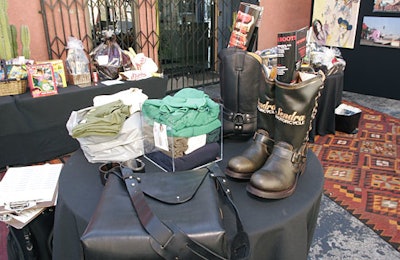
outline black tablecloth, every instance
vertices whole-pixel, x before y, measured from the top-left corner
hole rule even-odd
[[[316,223],[323,187],[323,170],[319,161],[310,149],[307,156],[307,167],[304,174],[300,178],[296,191],[292,196],[281,200],[263,200],[248,195],[245,189],[247,183],[228,180],[233,196],[244,222],[244,228],[249,234],[251,246],[251,259],[274,259],[307,259],[307,255],[312,239]],[[82,248],[80,244],[80,237],[83,233],[94,211],[102,191],[102,187],[98,172],[98,164],[92,164],[88,163],[82,152],[78,150],[72,156],[65,165],[61,173],[59,184],[59,194],[56,208],[53,247],[53,259],[81,259],[82,253]],[[248,144],[242,141],[226,140],[224,144],[224,159],[218,163],[221,169],[225,168],[228,160],[233,156],[241,153],[246,148]],[[146,166],[146,171],[160,171],[157,167],[145,160]]]
[[[344,73],[343,72],[328,76],[325,81],[323,90],[321,91],[321,95],[318,101],[318,108],[316,116],[313,122],[313,128],[310,133],[310,141],[314,140],[315,135],[335,134],[335,108],[341,104],[342,98],[343,87],[344,79]]]
[[[30,91],[20,95],[0,97],[0,120],[1,124],[0,131],[0,168],[10,165],[24,165],[47,160],[72,152],[79,148],[79,143],[74,139],[69,136],[65,125],[72,111],[88,107],[93,105],[93,97],[104,94],[112,94],[132,87],[141,88],[145,94],[152,98],[161,98],[165,96],[167,85],[167,78],[150,78],[145,80],[124,82],[125,83],[109,86],[100,83],[96,86],[81,88],[77,86],[71,85],[66,88],[58,88],[59,94],[45,97],[32,98]]]

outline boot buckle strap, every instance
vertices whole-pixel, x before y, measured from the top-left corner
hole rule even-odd
[[[304,163],[306,160],[306,155],[305,157],[302,153],[298,153],[294,152],[292,153],[291,162],[294,163]]]
[[[236,113],[232,116],[232,120],[235,125],[242,126],[245,122],[245,114],[240,113]]]
[[[245,122],[245,119],[244,114],[238,113],[236,113],[232,115],[232,121],[234,124],[234,129],[238,131],[242,131],[243,130],[243,126]]]
[[[257,115],[255,114],[245,113],[226,111],[224,108],[223,115],[224,119],[228,120],[236,124],[237,125],[242,125],[246,123],[250,123],[255,122],[256,118],[257,120]]]
[[[261,133],[258,131],[257,130],[254,134],[253,139],[254,141],[263,143],[267,145],[271,145],[272,144],[273,146],[273,141],[269,136],[267,132],[266,133],[266,134]]]

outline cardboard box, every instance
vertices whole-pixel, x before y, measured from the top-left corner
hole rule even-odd
[[[343,104],[340,104],[335,110],[335,130],[346,133],[351,134],[356,134],[358,131],[359,120],[360,120],[362,112],[361,110],[355,107]]]

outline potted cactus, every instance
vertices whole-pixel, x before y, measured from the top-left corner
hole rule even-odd
[[[7,12],[8,8],[8,4],[7,0],[0,0],[0,59],[9,60],[18,56],[17,31],[15,25],[10,25],[8,19],[8,14]],[[21,25],[20,32],[20,37],[22,45],[22,54],[26,59],[30,59],[30,35],[29,28],[25,25]]]

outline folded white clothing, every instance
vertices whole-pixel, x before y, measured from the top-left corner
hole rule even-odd
[[[129,89],[118,92],[114,94],[107,95],[103,95],[95,96],[93,99],[93,105],[95,106],[99,106],[113,102],[119,100],[121,100],[125,105],[129,105],[131,114],[132,114],[137,111],[140,111],[143,103],[149,98],[146,94],[142,93],[142,89],[136,88],[131,88]]]

